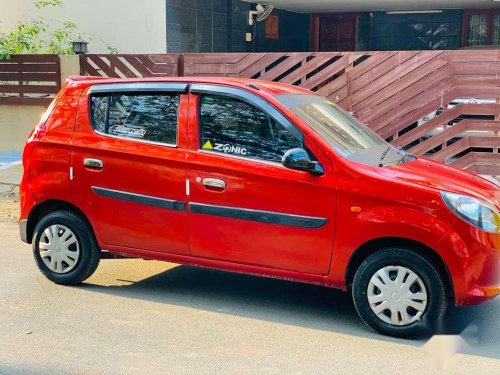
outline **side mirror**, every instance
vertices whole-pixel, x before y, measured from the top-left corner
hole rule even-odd
[[[297,170],[306,171],[312,174],[317,175],[324,175],[324,170],[320,163],[312,161],[311,160],[307,151],[301,148],[295,148],[290,150],[289,150],[283,155],[282,162],[283,165],[288,168]]]

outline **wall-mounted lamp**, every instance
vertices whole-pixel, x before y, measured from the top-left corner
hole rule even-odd
[[[87,48],[88,42],[84,40],[79,37],[78,39],[71,41],[73,53],[78,55],[87,53]]]

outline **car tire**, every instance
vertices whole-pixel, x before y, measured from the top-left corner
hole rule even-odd
[[[90,277],[95,271],[99,264],[101,252],[98,246],[91,228],[82,218],[69,211],[55,211],[45,216],[37,223],[33,235],[33,252],[36,264],[42,273],[50,280],[57,284],[70,285],[78,284]]]
[[[447,308],[448,298],[443,277],[431,262],[417,252],[409,249],[397,248],[391,248],[378,251],[367,257],[361,264],[357,270],[353,282],[352,289],[353,299],[357,312],[365,323],[372,328],[382,334],[402,338],[415,338],[432,335],[441,324]]]

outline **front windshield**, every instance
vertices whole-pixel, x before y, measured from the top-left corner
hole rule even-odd
[[[308,95],[287,94],[275,96],[279,101],[290,109],[310,126],[324,139],[329,143],[333,150],[342,156],[351,160],[370,165],[383,166],[403,162],[402,158],[406,158],[407,154],[391,145],[352,116],[324,98],[316,95]]]

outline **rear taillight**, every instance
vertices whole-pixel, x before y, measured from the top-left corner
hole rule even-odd
[[[26,163],[31,153],[35,147],[38,142],[43,138],[47,131],[46,124],[56,105],[60,99],[64,94],[69,85],[65,84],[56,96],[52,101],[46,111],[42,115],[38,124],[31,132],[26,143],[23,154],[23,163],[26,167]]]
[[[47,129],[45,125],[57,102],[59,98],[63,91],[62,89],[61,92],[53,99],[51,103],[47,109],[42,115],[39,122],[31,132],[26,143],[23,153],[23,163],[26,167],[26,162],[33,149],[37,142],[41,140],[45,134]]]
[[[23,164],[25,167],[29,156],[35,147],[38,142],[42,139],[45,134],[47,129],[45,123],[46,122],[40,122],[31,132],[24,148],[23,155]]]
[[[46,128],[45,123],[40,123],[33,129],[28,138],[27,143],[31,143],[31,142],[40,140],[46,132]]]

